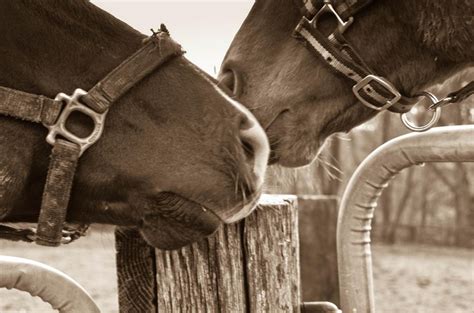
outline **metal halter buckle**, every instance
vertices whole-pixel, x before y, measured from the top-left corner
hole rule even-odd
[[[354,19],[351,15],[347,21],[343,21],[342,19],[333,6],[329,1],[325,1],[325,3],[323,6],[316,14],[311,20],[310,22],[313,26],[313,27],[317,28],[317,25],[319,17],[327,13],[332,13],[336,18],[338,22],[338,29],[341,34],[345,32],[348,27],[353,23]]]
[[[375,110],[380,111],[384,110],[390,107],[396,103],[401,99],[401,95],[399,91],[388,81],[382,77],[377,76],[373,75],[368,75],[360,81],[355,85],[354,85],[352,89],[354,94],[358,99],[361,103],[370,108]],[[386,101],[384,105],[379,107],[369,102],[364,98],[360,95],[360,90],[369,85],[373,80],[380,85],[393,95],[392,99]]]
[[[408,119],[407,113],[401,114],[401,120],[403,123],[409,130],[417,132],[422,132],[428,130],[434,126],[439,120],[441,115],[441,106],[436,107],[434,110],[430,107],[440,102],[436,96],[430,92],[424,91],[420,96],[426,97],[430,100],[432,104],[428,109],[429,112],[434,111],[432,117],[430,121],[424,125],[420,126],[416,125]]]
[[[84,104],[80,102],[80,98],[88,93],[81,89],[76,89],[71,97],[63,93],[60,93],[56,96],[55,101],[60,101],[65,103],[60,115],[55,124],[51,125],[45,125],[49,130],[46,140],[49,144],[54,145],[58,135],[76,144],[80,147],[80,156],[88,148],[96,142],[100,137],[103,131],[105,118],[107,113],[107,110],[103,113],[98,113],[93,110]],[[66,127],[66,123],[70,115],[74,111],[80,112],[90,117],[94,123],[94,128],[89,136],[82,138],[77,136],[69,131]]]

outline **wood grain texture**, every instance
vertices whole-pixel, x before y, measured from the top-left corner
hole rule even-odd
[[[300,299],[298,221],[295,198],[270,196],[261,198],[261,210],[256,211],[244,221],[244,231],[243,242],[245,249],[245,259],[247,266],[247,287],[249,307],[249,312],[299,312]]]
[[[246,304],[241,292],[244,288],[243,283],[242,256],[239,239],[234,235],[239,233],[240,224],[235,224],[224,228],[220,228],[216,234],[207,239],[176,251],[164,251],[156,250],[157,287],[159,312],[219,312],[222,306],[228,306],[230,310],[239,310]],[[230,288],[226,290],[221,290],[220,286],[224,281],[228,283]]]
[[[337,267],[336,229],[338,210],[338,198],[334,196],[298,196],[298,204],[300,247],[300,257],[302,293],[302,300],[306,302],[321,301],[329,301],[339,306],[339,291]]]
[[[158,312],[299,312],[299,272],[296,199],[290,196],[265,196],[262,200],[258,209],[244,221],[237,224],[223,226],[216,234],[209,238],[177,251],[156,251],[156,265],[158,304]]]
[[[130,228],[118,227],[115,232],[116,244],[116,252],[119,304],[119,309],[121,313],[156,313],[157,311],[155,266],[154,253],[154,249],[147,244],[136,229]]]

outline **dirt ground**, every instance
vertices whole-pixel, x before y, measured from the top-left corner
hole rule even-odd
[[[391,246],[375,245],[373,249],[377,312],[385,313],[474,313],[474,251],[462,249],[430,247],[415,245],[399,245]],[[108,231],[96,231],[74,244],[57,249],[40,247],[33,245],[0,241],[0,254],[30,258],[50,265],[68,274],[80,283],[94,298],[104,313],[118,312],[113,235]],[[45,313],[54,312],[49,305],[22,292],[0,289],[0,313]]]
[[[474,313],[474,251],[466,249],[444,248],[415,245],[402,245],[388,246],[376,245],[373,250],[374,278],[377,312],[388,313],[394,312],[427,313]]]

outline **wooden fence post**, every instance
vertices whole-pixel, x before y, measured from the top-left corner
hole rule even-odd
[[[116,244],[116,259],[118,286],[118,297],[120,312],[135,313],[155,313],[157,304],[156,291],[156,279],[154,267],[155,261],[154,249],[147,244],[136,229],[132,228],[118,227],[115,232]]]
[[[306,196],[300,195],[298,199],[299,231],[300,245],[301,278],[302,290],[302,300],[306,302],[321,301],[329,301],[339,306],[339,291],[337,266],[336,232],[338,209],[338,197],[334,196]]]
[[[245,220],[239,223],[222,227],[211,237],[176,251],[165,251],[155,250],[150,257],[150,248],[134,233],[116,236],[118,250],[117,255],[118,262],[119,294],[132,295],[120,303],[120,312],[138,312],[141,308],[145,308],[144,312],[300,312],[300,289],[298,223],[296,200],[295,196],[264,196],[257,210]],[[137,288],[143,285],[148,286],[142,296]],[[148,294],[150,289],[155,291],[156,296]],[[134,277],[134,272],[137,276],[134,282],[127,278]],[[150,272],[153,276],[150,282]]]

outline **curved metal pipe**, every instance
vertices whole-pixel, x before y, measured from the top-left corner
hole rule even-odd
[[[0,256],[0,288],[16,289],[30,293],[33,296],[38,296],[44,301],[50,304],[56,310],[62,313],[100,313],[99,309],[90,296],[77,282],[63,273],[53,268],[38,262],[22,258],[6,256]]]
[[[413,133],[396,138],[384,144],[370,154],[357,169],[349,182],[342,199],[338,218],[337,233],[337,245],[341,306],[344,313],[358,313],[375,312],[374,303],[372,268],[370,241],[371,224],[375,207],[384,188],[388,185],[388,181],[402,170],[413,165],[429,162],[474,162],[474,125],[460,125],[434,128],[426,133]]]

